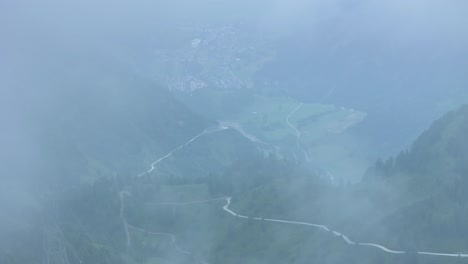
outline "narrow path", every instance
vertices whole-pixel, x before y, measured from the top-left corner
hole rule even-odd
[[[303,106],[303,103],[301,103],[289,113],[285,120],[288,125],[294,130],[295,130],[296,134],[297,135],[299,136],[300,135],[300,131],[293,125],[290,123],[289,119],[297,110]]]
[[[344,242],[350,245],[357,246],[371,247],[376,248],[384,252],[392,254],[405,254],[409,252],[398,250],[394,250],[378,244],[370,243],[360,243],[352,241],[350,238],[340,232],[331,229],[325,225],[310,223],[268,218],[258,217],[251,217],[239,214],[228,208],[232,199],[231,197],[222,197],[218,198],[204,200],[185,202],[158,203],[148,203],[145,205],[188,205],[193,204],[204,203],[214,201],[225,200],[226,204],[221,208],[226,212],[232,216],[245,219],[251,219],[259,221],[265,221],[272,222],[295,225],[301,225],[308,226],[321,229],[323,231],[332,233],[334,236],[342,238]],[[452,257],[467,258],[468,254],[455,254],[435,252],[430,252],[420,251],[414,253],[421,255],[426,255],[439,256]]]
[[[70,262],[69,255],[67,251],[67,242],[64,237],[61,227],[54,221],[53,222],[44,226],[44,238],[42,242],[43,255],[42,264],[69,264]],[[82,262],[78,257],[78,261]]]
[[[119,191],[120,205],[120,216],[123,225],[126,238],[126,244],[127,248],[131,246],[131,238],[129,228],[137,230],[146,232],[150,234],[157,235],[167,235],[171,237],[172,242],[177,250],[181,253],[191,255],[193,253],[183,250],[177,245],[175,237],[173,234],[166,233],[162,233],[150,232],[140,228],[130,225],[127,221],[124,214],[124,195],[132,196],[128,191]],[[147,171],[136,176],[140,177],[147,174],[152,172],[156,167],[156,165],[170,156],[174,153],[181,150],[202,136],[208,134],[224,130],[229,129],[229,127],[219,124],[218,128],[212,129],[206,129],[178,147],[174,149],[164,156],[155,161],[151,164],[151,168]],[[208,264],[207,262],[200,260],[199,262],[203,264]]]
[[[311,161],[310,160],[310,159],[307,152],[303,149],[300,143],[300,139],[301,133],[292,123],[291,124],[289,118],[298,110],[303,106],[303,103],[301,103],[294,109],[293,109],[285,119],[285,122],[295,131],[296,135],[296,145],[299,150],[303,153],[305,157],[307,162]]]
[[[229,197],[223,197],[219,198],[216,198],[204,200],[195,201],[183,202],[163,202],[149,203],[145,203],[145,205],[189,205],[203,203],[214,201],[226,200]]]
[[[121,191],[119,192],[120,202],[120,217],[122,221],[126,238],[126,244],[127,248],[131,246],[131,239],[128,227],[130,227],[129,226],[124,215],[124,195],[132,195],[127,191]]]
[[[352,241],[350,238],[340,232],[331,229],[325,225],[311,223],[259,217],[251,217],[239,214],[229,209],[232,198],[230,197],[222,197],[220,198],[209,199],[196,201],[180,202],[146,203],[146,205],[190,205],[210,202],[215,201],[225,200],[226,204],[221,208],[226,212],[232,216],[245,219],[252,219],[258,221],[264,221],[295,225],[303,225],[318,228],[337,237],[341,237],[345,243],[354,246],[363,246],[376,248],[384,252],[392,254],[406,254],[406,251],[394,250],[378,244],[370,243],[361,243]],[[126,237],[127,247],[131,245],[131,241],[129,228],[150,234],[157,235],[164,235],[170,237],[175,248],[181,253],[188,255],[192,255],[192,253],[182,249],[177,245],[175,236],[169,233],[155,232],[151,232],[141,228],[133,226],[127,223],[124,214],[124,195],[130,195],[130,193],[126,191],[119,192],[120,200],[120,216],[124,226]],[[171,155],[175,152],[180,150],[203,135],[223,130],[229,129],[230,128],[220,124],[218,128],[211,130],[205,130],[177,148],[171,151],[161,158],[152,163],[150,170],[139,175],[139,177],[152,172],[157,164]],[[307,160],[309,160],[307,153],[300,147],[299,139],[300,137],[300,131],[295,126],[290,123],[289,118],[304,104],[300,103],[286,118],[286,123],[295,130],[296,134],[298,148],[304,152]],[[467,258],[468,254],[456,254],[420,251],[414,253],[421,255],[426,255],[450,257]],[[206,261],[199,260],[200,263],[204,264],[208,264]]]
[[[171,233],[159,232],[153,232],[128,224],[124,215],[124,195],[132,196],[131,195],[128,191],[121,191],[119,192],[120,200],[120,216],[122,220],[124,227],[125,233],[126,235],[127,247],[131,247],[131,239],[130,235],[129,228],[148,234],[155,235],[166,236],[170,238],[171,239],[171,243],[178,252],[189,256],[193,256],[193,254],[192,253],[181,248],[177,243],[176,237],[175,235]],[[210,264],[202,260],[197,260],[199,263],[204,264]],[[205,200],[207,201],[199,201],[202,202],[206,202],[210,200]]]
[[[301,103],[294,109],[293,109],[285,119],[285,122],[295,131],[296,135],[296,145],[299,150],[303,153],[305,157],[307,162],[310,162],[310,158],[306,150],[301,146],[300,141],[301,133],[291,122],[290,124],[289,118],[298,110],[303,106],[303,103]],[[328,90],[326,94],[322,96],[318,102],[318,104],[320,104],[334,93],[335,89],[334,87],[333,87]]]
[[[162,232],[153,232],[131,225],[129,225],[127,226],[133,229],[147,234],[156,235],[166,236],[170,238],[173,245],[178,252],[187,255],[192,255],[192,253],[188,251],[182,249],[178,246],[176,238],[174,234]]]
[[[170,151],[169,153],[162,157],[152,163],[151,162],[151,166],[149,170],[138,175],[136,177],[140,177],[150,173],[155,170],[157,164],[169,157],[174,153],[181,150],[200,137],[204,135],[224,130],[229,129],[229,127],[220,124],[218,128],[210,130],[206,129],[197,135],[178,147]]]
[[[231,128],[237,131],[244,137],[250,141],[254,143],[258,143],[260,144],[269,146],[269,144],[259,139],[255,136],[245,131],[241,124],[238,123],[233,121],[219,121],[219,123],[223,126]]]

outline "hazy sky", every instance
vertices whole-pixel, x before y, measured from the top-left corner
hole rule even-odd
[[[48,82],[72,65],[79,63],[96,63],[95,57],[109,58],[120,53],[131,53],[144,42],[160,38],[172,38],[168,30],[162,36],[158,29],[163,27],[176,29],[177,22],[183,26],[212,21],[217,22],[231,12],[236,12],[241,20],[248,19],[266,33],[277,36],[288,36],[300,32],[308,39],[316,39],[319,43],[323,34],[328,28],[340,33],[334,44],[338,47],[347,45],[347,41],[356,41],[356,36],[362,39],[374,40],[378,39],[380,43],[392,43],[389,49],[410,48],[416,51],[426,49],[426,56],[443,57],[449,54],[460,58],[467,55],[466,48],[468,44],[468,2],[463,0],[397,0],[393,1],[377,0],[354,1],[336,0],[310,0],[238,1],[219,0],[203,1],[179,0],[174,1],[148,0],[126,1],[122,0],[78,1],[48,0],[44,1],[6,0],[0,3],[0,50],[1,56],[0,69],[3,98],[11,98],[4,105],[14,106],[20,104],[16,100],[26,101],[27,96],[33,99],[41,95],[37,90],[41,80]]]
[[[416,52],[437,62],[455,59],[462,62],[468,61],[468,1],[464,0],[252,0],[99,0],[43,0],[0,0],[0,118],[1,122],[0,143],[0,159],[4,163],[0,167],[0,228],[0,234],[9,229],[16,220],[24,218],[24,213],[38,205],[31,193],[38,190],[38,184],[44,176],[39,173],[42,165],[47,159],[36,139],[41,129],[39,116],[58,109],[61,101],[72,96],[68,92],[74,88],[60,86],[70,73],[82,67],[98,68],[114,65],[120,56],[137,52],[139,48],[160,38],[172,38],[171,31],[180,27],[222,23],[245,22],[273,39],[282,40],[294,36],[292,42],[314,39],[313,43],[322,43],[328,49],[345,49],[350,42],[367,42],[372,50],[374,43],[386,44],[386,51],[399,51]],[[323,39],[328,32],[334,32],[339,37]],[[449,75],[458,65],[449,65],[445,69]]]
[[[339,0],[307,0],[239,1],[217,0],[206,1],[177,0],[173,1],[151,0],[126,1],[122,0],[71,1],[48,0],[44,1],[6,0],[0,3],[0,52],[2,59],[0,63],[0,81],[4,112],[9,114],[4,118],[19,126],[31,126],[29,122],[24,122],[25,114],[39,104],[47,106],[47,100],[60,100],[53,91],[64,90],[49,84],[78,64],[93,65],[121,54],[130,54],[144,43],[160,38],[171,38],[170,30],[161,34],[160,28],[176,29],[180,26],[215,23],[232,18],[231,12],[237,14],[240,20],[255,23],[255,27],[271,36],[285,37],[299,33],[319,43],[323,34],[329,30],[340,33],[334,44],[339,48],[347,45],[347,41],[356,41],[356,35],[361,39],[374,40],[378,39],[380,43],[392,43],[390,49],[401,49],[426,50],[426,56],[443,57],[449,54],[460,57],[465,56],[468,38],[468,2],[463,0],[396,0],[392,1],[378,0],[353,1]]]
[[[194,1],[184,0],[167,1],[157,0],[153,1],[145,0],[130,1],[126,0],[68,1],[49,0],[43,1],[5,0],[0,5],[0,31],[2,42],[0,47],[11,56],[25,55],[29,60],[45,58],[28,56],[43,54],[51,55],[60,54],[60,49],[67,48],[66,52],[88,51],[98,48],[102,52],[115,47],[128,45],[134,41],[147,41],[158,32],[158,28],[193,25],[200,23],[219,22],[220,17],[231,18],[230,13],[239,14],[237,18],[258,24],[263,31],[282,36],[303,30],[307,34],[319,38],[325,27],[341,26],[343,33],[343,41],[346,41],[347,33],[358,33],[391,40],[396,43],[401,42],[412,43],[437,42],[443,47],[458,49],[466,46],[468,36],[467,17],[468,2],[461,0],[413,0],[409,1],[399,0],[392,1],[378,0],[353,1],[337,0],[303,0],[243,1],[215,0]]]

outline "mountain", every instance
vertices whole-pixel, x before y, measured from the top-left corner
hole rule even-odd
[[[348,263],[352,262],[371,263],[438,263],[440,256],[421,256],[413,252],[420,251],[458,253],[466,247],[466,208],[463,195],[468,186],[465,178],[467,146],[464,136],[467,130],[468,106],[447,114],[419,137],[408,151],[404,151],[395,158],[377,162],[368,172],[362,182],[348,186],[344,183],[333,183],[286,159],[258,154],[249,141],[232,129],[226,129],[189,111],[166,90],[120,71],[94,72],[88,69],[78,68],[57,82],[65,87],[82,88],[52,90],[43,85],[42,93],[29,94],[24,98],[34,111],[21,111],[20,105],[14,105],[25,121],[24,126],[39,130],[26,129],[11,142],[19,143],[19,139],[35,139],[40,160],[34,155],[23,155],[20,151],[29,149],[27,144],[20,144],[7,158],[10,162],[2,169],[6,173],[17,172],[2,187],[2,201],[14,201],[0,204],[7,217],[2,219],[2,237],[14,237],[1,243],[1,260],[6,263],[29,262],[42,254],[50,258],[67,257],[72,264],[84,261],[90,263],[191,263],[203,261],[230,263],[286,263]],[[342,238],[314,227],[293,224],[271,223],[261,219],[273,219],[322,224],[358,242],[369,242],[410,253],[399,255],[389,254],[378,249],[347,244]],[[226,196],[232,197],[231,211],[248,216],[246,220],[231,216],[222,208]],[[213,202],[173,207],[170,202],[203,201],[215,198]],[[148,206],[151,202],[168,202],[170,207]],[[27,179],[32,179],[36,186],[18,186]],[[149,169],[155,160],[160,160],[149,173],[136,177]],[[445,263],[456,263],[457,258],[448,258]],[[171,234],[177,242],[170,242]]]
[[[228,170],[222,178],[228,182],[234,181],[234,187],[227,187],[221,194],[232,195],[232,209],[250,218],[246,220],[235,219],[213,212],[214,216],[208,218],[212,228],[207,230],[205,234],[215,235],[217,241],[210,252],[208,259],[230,263],[248,262],[253,263],[357,263],[441,263],[466,263],[464,259],[453,257],[466,249],[466,187],[466,159],[468,152],[465,137],[468,127],[468,105],[447,114],[438,120],[417,139],[409,150],[401,152],[397,157],[376,163],[367,173],[362,182],[347,186],[343,184],[332,185],[326,180],[306,171],[302,171],[294,164],[261,161],[243,162]],[[388,252],[372,246],[349,245],[341,238],[313,227],[254,221],[251,217],[269,218],[321,224],[338,231],[357,243],[372,243],[383,246],[390,250],[407,252],[403,254]],[[190,209],[177,209],[177,219],[190,218]],[[436,254],[426,255],[415,252],[431,252]],[[204,252],[196,247],[190,247],[197,252]],[[203,235],[190,238],[198,241]],[[440,253],[453,256],[439,256]],[[212,209],[213,205],[203,205]]]
[[[467,76],[462,70],[467,67],[465,43],[466,30],[455,25],[456,21],[466,21],[466,16],[461,15],[453,3],[449,5],[439,5],[436,0],[428,4],[428,10],[423,11],[414,7],[402,8],[408,4],[404,1],[368,1],[354,2],[338,1],[341,3],[303,2],[302,10],[320,10],[320,4],[333,6],[328,11],[311,16],[309,12],[303,11],[286,21],[297,26],[274,44],[276,56],[262,68],[257,77],[258,83],[275,81],[280,84],[276,89],[287,90],[290,95],[305,102],[315,102],[330,90],[334,92],[324,101],[364,111],[369,114],[369,118],[358,127],[355,132],[371,143],[372,147],[379,151],[379,155],[394,155],[402,148],[410,143],[428,126],[436,119],[466,102],[467,94],[466,86]],[[445,21],[444,16],[457,18],[443,25],[439,24],[435,27],[435,21]],[[314,22],[304,23],[312,18]],[[398,130],[391,129],[398,126]]]
[[[37,69],[37,76],[14,80],[9,83],[11,90],[1,92],[5,94],[2,114],[5,118],[2,142],[3,150],[1,154],[4,162],[0,172],[6,176],[0,189],[1,197],[0,207],[5,216],[2,220],[0,231],[2,238],[12,237],[18,240],[0,239],[2,252],[13,259],[22,255],[17,261],[25,263],[41,254],[41,233],[51,229],[45,224],[56,223],[61,226],[71,226],[62,219],[51,216],[62,213],[61,202],[87,193],[86,189],[105,181],[118,182],[117,187],[136,179],[138,175],[150,170],[153,162],[164,157],[156,169],[140,178],[148,179],[156,175],[176,178],[182,175],[190,175],[193,181],[230,164],[237,159],[256,150],[250,142],[235,131],[221,128],[218,123],[198,116],[176,100],[168,90],[136,75],[129,74],[127,70],[95,58],[77,58],[64,69],[55,65]],[[45,71],[50,78],[41,77]],[[24,241],[29,241],[26,251]]]
[[[398,209],[388,215],[382,223],[392,235],[411,247],[432,249],[441,248],[447,251],[462,250],[468,246],[465,239],[468,231],[465,224],[466,215],[466,191],[468,187],[468,168],[466,162],[468,158],[468,143],[466,136],[468,129],[468,106],[463,106],[458,110],[449,113],[437,121],[417,139],[408,151],[404,151],[393,159],[379,162],[367,172],[366,182],[379,181],[393,187],[397,191],[386,198],[392,197],[400,205]]]
[[[233,195],[233,210],[244,215],[320,224],[339,231],[358,244],[348,245],[341,239],[317,228],[252,221],[232,220],[230,231],[224,231],[214,258],[225,263],[236,263],[247,260],[251,263],[310,263],[441,263],[466,263],[464,259],[456,257],[458,253],[465,253],[467,230],[466,226],[467,212],[466,201],[468,148],[466,137],[468,130],[468,105],[449,113],[437,121],[416,140],[409,150],[403,151],[394,158],[378,162],[368,170],[363,181],[349,186],[341,185],[330,185],[327,181],[309,173],[302,174],[296,170],[285,170],[277,169],[273,172],[261,171],[272,178],[255,187]],[[258,175],[256,169],[237,166],[231,173],[240,170],[237,174]],[[390,252],[371,246],[364,246],[365,242],[387,247]],[[406,252],[403,254],[395,254],[390,250]],[[278,175],[287,175],[284,182]],[[442,256],[437,254],[452,254],[452,256]],[[436,253],[429,255],[416,252]],[[244,246],[247,240],[250,247]]]
[[[196,1],[78,2],[48,0],[30,4],[1,3],[0,22],[2,59],[0,63],[0,263],[110,263],[114,264],[195,263],[460,263],[468,261],[467,246],[466,209],[467,106],[442,118],[416,140],[412,147],[393,158],[377,162],[359,183],[347,182],[345,176],[358,176],[362,168],[377,156],[386,156],[414,139],[433,119],[467,99],[467,37],[465,4],[434,1],[328,1],[280,0]]]

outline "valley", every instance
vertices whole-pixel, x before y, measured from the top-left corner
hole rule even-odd
[[[408,254],[404,251],[391,249],[379,244],[363,242],[354,242],[347,236],[340,232],[331,229],[326,225],[303,222],[285,220],[262,217],[247,216],[239,214],[231,209],[229,207],[232,201],[232,197],[221,197],[219,198],[210,198],[202,200],[195,200],[176,202],[178,201],[166,202],[148,202],[144,205],[151,206],[190,206],[199,204],[210,203],[221,201],[225,201],[227,203],[222,208],[223,211],[234,217],[241,219],[245,219],[248,221],[252,220],[257,221],[278,223],[292,225],[301,225],[308,226],[320,229],[325,232],[329,232],[334,236],[342,238],[344,242],[351,246],[358,246],[376,248],[386,253],[393,254]],[[147,231],[143,229],[128,225],[125,219],[123,219],[125,228],[129,228],[127,226],[146,233],[156,235],[163,235],[171,237],[172,242],[179,252],[185,254],[192,255],[192,253],[181,249],[176,243],[175,235],[168,233],[156,233]],[[442,257],[467,258],[468,254],[462,253],[448,253],[424,251],[417,251],[412,254],[422,255],[426,255]],[[301,104],[293,110],[293,113],[303,105]],[[123,208],[123,200],[121,195],[121,208]],[[200,263],[206,263],[208,262],[200,260]]]

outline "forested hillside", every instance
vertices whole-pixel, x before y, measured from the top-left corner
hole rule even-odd
[[[77,192],[72,201],[65,201],[64,205],[75,205],[66,209],[66,223],[73,223],[67,233],[82,257],[103,262],[134,261],[141,263],[195,263],[203,261],[210,263],[377,263],[466,263],[455,256],[466,247],[465,240],[463,190],[462,161],[466,151],[461,143],[456,145],[457,156],[446,142],[463,142],[467,113],[465,108],[446,115],[423,134],[408,151],[402,152],[397,158],[377,163],[368,172],[363,182],[351,185],[335,184],[301,168],[298,164],[271,156],[249,155],[218,172],[208,174],[195,180],[188,175],[177,177],[145,177],[135,181],[109,181],[96,184],[85,193]],[[94,223],[84,228],[91,231],[91,237],[78,239],[81,232],[76,226],[80,223]],[[233,197],[229,209],[246,217],[234,217],[222,209],[226,202],[225,197]],[[128,223],[131,245],[125,245],[124,227]],[[124,202],[119,204],[116,194],[121,189],[126,190]],[[126,222],[123,226],[118,214],[123,203]],[[345,234],[347,239],[318,227],[324,225],[338,234]],[[99,211],[99,217],[81,218],[92,214],[93,209]],[[435,172],[433,167],[442,157],[449,162],[439,163]],[[318,226],[298,225],[293,223],[314,223]],[[87,201],[103,201],[89,207]],[[383,245],[384,250],[365,244]],[[171,243],[171,238],[164,234],[175,236],[176,243]],[[418,252],[436,253],[427,256]],[[276,223],[266,219],[280,219]]]
[[[1,255],[5,263],[24,263],[48,252],[47,258],[65,256],[70,263],[252,263],[376,263],[441,263],[463,263],[463,259],[416,253],[425,252],[456,254],[466,248],[465,208],[464,204],[466,147],[463,142],[466,131],[467,106],[440,119],[417,140],[408,151],[404,151],[395,158],[377,162],[361,183],[350,185],[343,183],[337,184],[301,168],[299,164],[271,155],[265,157],[256,153],[246,144],[235,147],[223,140],[222,133],[228,138],[242,142],[241,136],[229,130],[203,135],[186,145],[193,137],[181,136],[180,149],[169,156],[151,172],[141,176],[116,174],[112,177],[96,177],[92,184],[84,183],[40,194],[39,205],[34,212],[35,222],[24,221],[21,226],[4,233],[19,232],[29,237],[28,244],[20,243],[22,237],[9,241]],[[200,164],[207,164],[208,158],[201,160],[191,153],[206,146],[212,149],[212,160],[220,165],[197,169]],[[224,150],[220,152],[212,145],[212,140],[219,141]],[[367,243],[385,246],[386,250],[364,245]],[[93,157],[98,149],[90,149],[86,153]],[[95,111],[93,116],[100,116],[103,112]],[[118,137],[123,130],[115,129]],[[228,211],[234,209],[234,218]],[[232,153],[226,157],[219,153]],[[107,127],[97,126],[108,132]],[[310,223],[310,226],[294,223]],[[230,162],[222,163],[223,157]],[[58,246],[62,251],[53,251]]]
[[[397,264],[468,264],[468,138],[468,105],[447,114],[468,101],[468,1],[458,0],[332,0],[171,0],[141,1],[88,0],[0,1],[0,264],[312,264]]]
[[[99,205],[111,208],[118,191],[111,184],[107,187],[115,191],[107,200],[89,194],[88,188],[94,189],[105,181],[124,182],[137,179],[143,173],[150,170],[153,163],[163,157],[165,162],[156,169],[159,176],[170,176],[175,179],[183,175],[194,180],[229,165],[235,160],[255,150],[250,142],[234,131],[220,128],[217,122],[207,120],[191,112],[174,98],[165,88],[115,67],[101,67],[97,61],[92,67],[88,60],[85,64],[76,63],[74,68],[57,69],[56,78],[48,80],[37,78],[14,81],[17,90],[5,98],[16,101],[22,100],[22,105],[6,103],[4,114],[9,112],[19,116],[23,123],[16,123],[12,117],[6,118],[3,146],[12,150],[5,157],[5,165],[0,170],[6,178],[1,187],[1,205],[4,214],[0,231],[3,237],[14,237],[20,243],[27,237],[36,238],[28,240],[31,245],[17,244],[15,240],[1,241],[2,255],[11,256],[11,263],[30,263],[42,253],[42,235],[50,229],[45,223],[69,227],[70,223],[59,220],[64,213],[57,202],[86,196],[88,200],[79,205],[92,209]],[[89,221],[94,222],[99,217],[89,211]],[[105,196],[106,192],[99,186],[100,194]],[[34,81],[34,89],[26,88]],[[67,207],[73,208],[71,200]],[[75,225],[81,233],[86,232]],[[102,226],[95,225],[96,230]],[[68,232],[63,231],[66,238]]]
[[[343,182],[334,183],[302,168],[300,164],[272,155],[264,157],[239,133],[193,114],[175,100],[171,94],[155,85],[117,71],[97,74],[79,68],[67,76],[67,81],[56,80],[61,86],[80,89],[45,90],[38,98],[26,94],[25,99],[34,109],[22,112],[34,125],[35,130],[24,130],[39,141],[37,152],[42,159],[26,159],[23,163],[35,166],[18,167],[23,179],[36,179],[39,184],[28,193],[35,202],[15,201],[20,207],[6,207],[8,214],[2,221],[2,234],[16,238],[2,244],[1,261],[8,263],[28,263],[44,254],[49,258],[67,258],[70,263],[192,263],[204,261],[211,263],[310,263],[348,263],[353,260],[362,263],[438,263],[440,256],[422,256],[413,252],[457,253],[467,247],[465,222],[467,218],[464,193],[468,186],[466,179],[468,106],[446,115],[420,136],[411,147],[394,158],[378,162],[370,169],[361,183],[348,185]],[[324,225],[331,230],[338,230],[357,243],[351,244],[341,236],[312,227],[263,220],[279,219]],[[360,245],[364,241],[406,252],[399,255]],[[226,208],[227,196],[231,210],[246,215],[246,219],[230,216]],[[6,172],[19,165],[12,162],[2,169]],[[16,186],[10,180],[1,195],[9,195],[8,186]],[[456,263],[457,258],[450,257],[445,263]],[[179,207],[178,202],[189,202]]]
[[[457,257],[457,253],[465,253],[468,246],[466,239],[467,233],[466,222],[468,218],[466,205],[468,147],[465,135],[468,133],[468,105],[447,114],[437,121],[418,138],[408,150],[403,151],[394,158],[378,162],[367,172],[363,182],[347,186],[343,184],[332,185],[326,180],[310,174],[304,177],[296,171],[288,173],[287,181],[275,180],[266,181],[258,187],[247,191],[233,200],[233,208],[249,216],[268,217],[322,224],[341,232],[357,243],[352,245],[315,228],[285,226],[280,224],[245,222],[234,238],[225,240],[222,246],[230,248],[234,252],[243,252],[240,257],[226,254],[230,257],[223,259],[225,263],[235,263],[246,259],[254,263],[337,263],[465,263],[466,259]],[[255,174],[255,169],[239,166],[234,171],[244,168],[245,172],[240,174]],[[259,246],[255,250],[242,247],[242,241]],[[385,251],[375,246],[365,246],[366,242],[385,247]]]
[[[388,196],[399,203],[401,207],[386,218],[383,223],[396,237],[415,248],[444,248],[448,250],[465,250],[468,246],[466,239],[468,230],[466,226],[467,213],[466,200],[466,192],[468,188],[468,146],[466,138],[468,131],[468,105],[449,113],[437,121],[414,142],[410,149],[401,153],[396,157],[378,163],[367,172],[366,183],[377,181],[395,187],[395,193]]]

